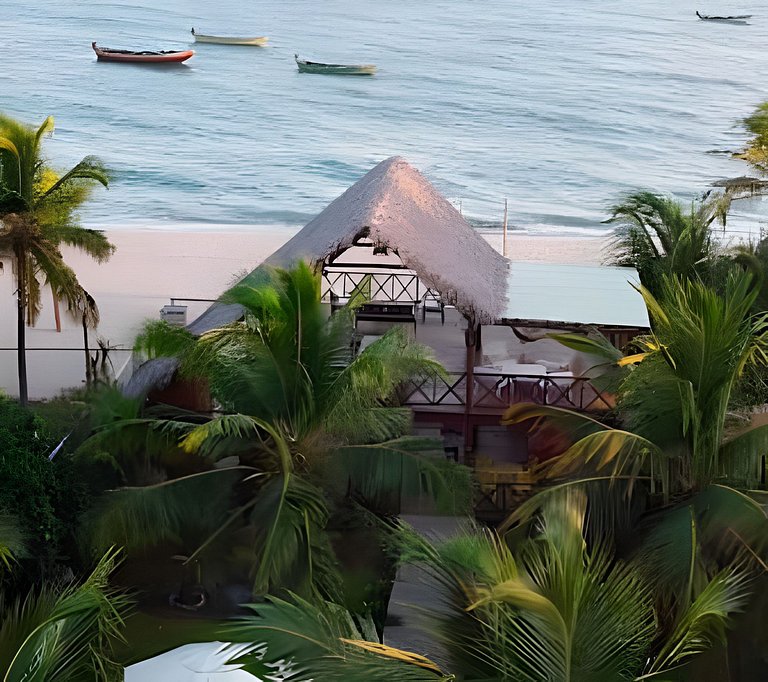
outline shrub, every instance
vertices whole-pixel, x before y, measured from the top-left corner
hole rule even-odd
[[[68,556],[74,546],[74,531],[77,519],[87,503],[85,489],[79,481],[71,460],[63,454],[50,461],[48,457],[59,441],[43,417],[5,397],[0,396],[0,510],[14,516],[28,542],[29,557],[25,562],[27,578],[32,579],[47,576],[61,569],[59,563],[72,564],[72,557]]]

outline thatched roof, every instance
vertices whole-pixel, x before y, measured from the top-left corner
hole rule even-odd
[[[397,252],[404,265],[415,272],[426,285],[442,294],[446,302],[453,304],[468,318],[483,323],[491,323],[497,319],[505,307],[508,264],[464,219],[458,211],[415,169],[400,157],[392,157],[380,163],[348,189],[269,258],[264,263],[269,266],[290,267],[302,259],[315,265],[348,249],[358,237],[366,236],[379,246],[384,245]],[[188,327],[191,332],[198,334],[239,318],[237,307],[216,304]],[[256,280],[261,272],[257,269],[246,278]]]
[[[129,398],[145,398],[152,390],[161,390],[167,387],[173,378],[180,364],[178,358],[172,357],[159,357],[143,363],[136,369],[122,388],[122,394]]]

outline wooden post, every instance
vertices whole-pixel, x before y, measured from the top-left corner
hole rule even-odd
[[[465,331],[465,343],[466,347],[465,366],[466,386],[463,427],[464,433],[464,463],[467,463],[467,454],[473,447],[474,435],[472,432],[473,427],[471,418],[472,408],[474,400],[474,374],[476,331],[474,320],[470,320]]]
[[[503,234],[502,255],[506,258],[508,254],[507,251],[507,238],[508,216],[508,203],[505,197],[504,204]]]

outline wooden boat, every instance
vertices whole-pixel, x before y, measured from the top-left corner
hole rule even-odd
[[[266,46],[269,39],[265,36],[259,37],[231,37],[207,35],[196,33],[194,28],[190,31],[194,37],[195,42],[230,45],[251,46],[257,46],[261,47]]]
[[[308,61],[302,59],[296,54],[294,56],[300,73],[330,74],[341,75],[373,75],[376,71],[376,65],[354,65],[332,64]]]
[[[709,21],[735,23],[746,23],[746,20],[750,19],[753,15],[730,15],[726,16],[708,15],[703,15],[696,11],[696,14],[699,19]]]
[[[92,47],[97,56],[97,60],[131,63],[147,63],[151,64],[178,63],[185,61],[194,55],[194,51],[190,50],[182,51],[136,51],[112,49],[104,47],[97,47],[96,42],[92,42]]]

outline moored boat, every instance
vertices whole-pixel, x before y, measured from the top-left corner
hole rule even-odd
[[[376,71],[376,66],[369,64],[351,65],[314,62],[302,59],[297,55],[294,55],[298,68],[299,72],[306,73],[328,74],[341,75],[373,75]]]
[[[699,19],[706,21],[733,23],[744,23],[754,15],[728,15],[724,16],[712,15],[703,15],[696,11],[696,14]]]
[[[107,47],[98,47],[95,41],[92,44],[92,48],[96,54],[98,60],[129,63],[143,63],[147,64],[178,63],[185,61],[194,55],[194,51],[190,50],[182,51],[136,51],[106,48]]]
[[[261,47],[266,46],[269,38],[265,36],[257,37],[236,37],[218,36],[198,34],[193,27],[191,32],[196,42],[203,43],[248,46],[257,46]]]

